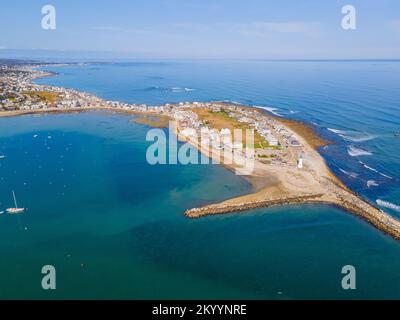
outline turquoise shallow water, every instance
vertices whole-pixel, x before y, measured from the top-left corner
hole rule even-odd
[[[231,215],[192,220],[183,217],[183,209],[205,202],[222,199],[249,191],[249,184],[219,166],[149,166],[145,160],[146,143],[144,137],[147,127],[130,122],[131,116],[95,112],[86,114],[27,116],[0,120],[0,147],[9,157],[0,163],[1,208],[12,205],[10,189],[15,189],[21,206],[29,208],[28,213],[18,216],[0,216],[0,264],[1,298],[260,298],[276,299],[321,298],[399,298],[400,245],[357,218],[338,209],[327,206],[302,206],[255,210],[246,214]],[[355,265],[358,271],[358,290],[350,293],[340,289],[341,267],[347,264]],[[40,290],[41,267],[48,263],[57,268],[57,291],[50,293]]]
[[[0,162],[0,210],[12,205],[11,189],[16,191],[20,205],[29,208],[28,212],[20,216],[0,215],[0,298],[246,298],[279,299],[334,298],[346,299],[367,298],[400,298],[400,244],[350,214],[331,206],[307,205],[254,210],[245,214],[236,214],[193,220],[184,219],[183,212],[187,208],[249,192],[248,183],[219,166],[149,166],[145,160],[147,127],[131,122],[130,116],[98,112],[80,114],[29,116],[0,119],[0,152],[8,156]],[[331,167],[354,189],[372,202],[379,198],[398,204],[399,143],[392,134],[399,128],[398,63],[273,63],[269,62],[223,63],[155,62],[56,68],[61,75],[39,81],[90,91],[108,99],[153,103],[188,100],[235,100],[251,104],[274,106],[283,115],[316,123],[319,133],[335,140],[336,144],[321,151]],[[57,291],[47,293],[40,288],[41,266],[51,264],[57,268]],[[341,267],[349,263],[357,268],[357,290],[349,292],[341,289]],[[347,152],[351,146],[368,150],[372,155],[352,156]],[[211,63],[216,77],[208,78]],[[369,180],[375,180],[378,186],[366,186]],[[338,135],[327,128],[341,130]],[[398,211],[388,211],[397,217]]]

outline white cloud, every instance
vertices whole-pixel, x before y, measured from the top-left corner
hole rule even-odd
[[[316,36],[319,32],[320,24],[315,22],[253,22],[255,23],[243,24],[239,24],[234,26],[234,30],[242,35],[260,37],[266,37],[272,34],[277,33],[286,33],[305,34],[309,36]]]
[[[125,28],[109,26],[96,26],[91,28],[93,31],[108,32],[128,33],[133,34],[144,34],[149,32],[149,31],[142,29],[129,28]]]

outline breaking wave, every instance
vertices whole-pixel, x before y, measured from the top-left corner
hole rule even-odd
[[[328,128],[328,130],[338,135],[344,139],[348,141],[355,142],[363,142],[371,140],[377,137],[376,135],[371,135],[367,133],[363,132],[340,130],[336,129]]]
[[[362,156],[368,156],[372,155],[372,153],[366,150],[359,148],[358,148],[354,146],[349,146],[348,149],[348,154],[353,157]]]
[[[187,92],[195,91],[197,89],[189,88],[183,87],[185,88],[177,87],[173,87],[171,88],[167,88],[171,91],[176,93]]]
[[[230,100],[224,100],[224,102],[238,105],[239,105],[243,104],[239,102],[238,101]]]
[[[396,211],[400,212],[400,206],[387,201],[382,201],[384,200],[377,199],[376,202],[379,206],[385,207]]]
[[[177,93],[181,93],[195,91],[196,89],[184,87],[164,87],[155,86],[147,88],[146,87],[145,91],[160,91]]]
[[[358,177],[358,174],[353,172],[349,172],[343,169],[339,168],[340,171],[346,175],[350,177],[355,179],[356,178]]]
[[[368,188],[372,187],[376,187],[380,185],[374,180],[368,180],[367,182],[367,186]]]
[[[278,114],[278,109],[273,107],[256,106],[255,106],[254,107],[263,109],[277,116],[282,116],[279,112]]]
[[[363,164],[363,167],[380,175],[384,177],[389,179],[393,179],[392,177],[382,173],[378,171],[378,170],[367,165],[364,162],[360,161],[359,162],[362,166]]]

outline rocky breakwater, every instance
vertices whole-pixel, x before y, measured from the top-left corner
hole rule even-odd
[[[380,230],[389,235],[395,239],[400,240],[400,221],[365,201],[364,201],[355,195],[351,193],[343,192],[339,192],[336,194],[338,201],[336,204],[348,211],[360,217]]]
[[[189,218],[200,218],[206,216],[217,214],[224,214],[236,212],[240,212],[263,207],[269,207],[281,205],[288,205],[306,203],[321,203],[334,205],[342,208],[358,216],[372,225],[395,239],[400,240],[400,221],[374,206],[363,200],[353,193],[341,188],[337,188],[332,194],[311,194],[294,197],[289,197],[273,198],[265,200],[251,201],[238,201],[232,200],[216,204],[209,205],[199,208],[188,209],[184,214]]]
[[[297,204],[309,202],[317,202],[324,195],[320,194],[312,194],[308,195],[295,197],[278,198],[266,200],[253,201],[249,202],[240,202],[232,204],[227,204],[221,203],[217,204],[213,204],[200,208],[196,208],[190,209],[185,212],[185,216],[192,218],[198,218],[209,215],[218,214],[222,214],[249,210],[257,208],[275,206],[280,205],[293,204]]]

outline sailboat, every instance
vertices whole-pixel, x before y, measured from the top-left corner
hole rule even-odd
[[[10,208],[6,209],[6,212],[10,214],[19,214],[24,212],[25,210],[25,208],[18,208],[18,207],[15,194],[14,190],[12,191],[13,195],[15,207],[14,208]]]

